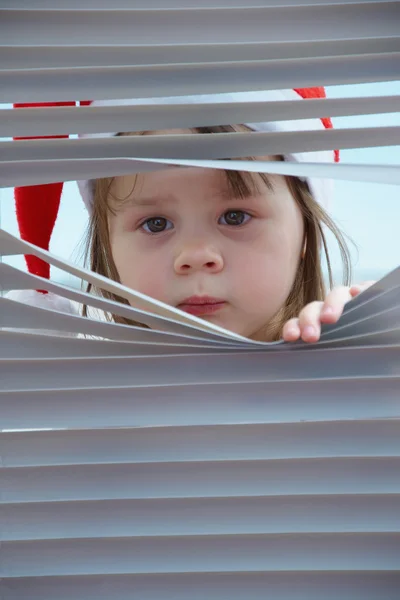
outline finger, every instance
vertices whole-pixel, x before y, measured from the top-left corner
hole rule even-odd
[[[289,342],[298,340],[300,338],[300,334],[299,319],[297,318],[292,318],[286,322],[283,328],[282,332],[282,336],[284,340]]]
[[[352,299],[349,288],[345,286],[337,286],[327,296],[323,304],[323,307],[321,311],[321,323],[335,323],[340,317],[342,315],[345,304]]]
[[[372,281],[367,281],[352,285],[349,290],[352,297],[355,297],[365,290],[370,287],[376,283],[376,281],[370,280]]]
[[[299,316],[299,325],[302,339],[307,342],[317,342],[320,336],[320,317],[322,308],[324,303],[320,301],[315,301],[303,308]]]

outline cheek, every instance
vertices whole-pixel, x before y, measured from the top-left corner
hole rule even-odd
[[[116,267],[122,284],[161,301],[165,301],[165,295],[167,276],[167,266],[162,256],[158,255],[155,257],[150,253],[146,253],[140,252],[140,260],[136,259],[139,254],[131,244],[120,242],[112,244],[112,251],[114,262]]]
[[[261,235],[256,237],[246,252],[239,252],[234,260],[235,272],[243,274],[239,283],[243,293],[251,299],[263,299],[263,303],[270,304],[283,303],[290,291],[297,271],[302,242],[302,225],[290,229],[286,227],[281,227],[276,223],[270,223]]]

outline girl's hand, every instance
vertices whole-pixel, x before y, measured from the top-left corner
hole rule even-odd
[[[331,324],[336,323],[342,314],[345,304],[376,282],[368,281],[350,287],[340,286],[336,287],[329,293],[324,301],[315,301],[305,306],[300,313],[299,318],[292,318],[284,324],[282,337],[284,341],[291,342],[301,339],[306,342],[315,343],[320,339],[321,324]]]

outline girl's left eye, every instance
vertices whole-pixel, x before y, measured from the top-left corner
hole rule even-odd
[[[154,234],[163,232],[172,228],[173,228],[173,223],[167,219],[160,217],[155,217],[148,219],[142,223],[141,228],[148,233]]]
[[[218,223],[231,226],[238,226],[242,225],[251,219],[251,215],[243,211],[239,210],[231,210],[227,211],[219,218]]]

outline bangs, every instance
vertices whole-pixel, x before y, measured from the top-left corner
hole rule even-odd
[[[228,187],[228,193],[234,198],[242,200],[262,193],[264,185],[272,193],[274,190],[274,185],[271,177],[264,173],[256,173],[243,171],[223,170]],[[220,126],[200,127],[188,129],[188,133],[204,134],[235,133],[251,132],[253,130],[245,125],[222,125]],[[118,198],[113,195],[111,191],[112,182],[114,178],[108,179],[103,179],[99,191],[104,200],[110,199],[114,202],[114,207],[110,206],[110,202],[107,202],[108,208],[113,213],[116,204],[121,205],[130,198]],[[120,136],[163,134],[163,131],[140,131],[138,132],[124,132],[116,134]],[[253,161],[258,159],[254,157],[240,157],[226,160],[245,161]],[[170,133],[181,133],[183,130],[176,129],[167,132]],[[274,160],[283,161],[283,156],[276,156]],[[131,193],[133,193],[137,178],[135,176]]]

